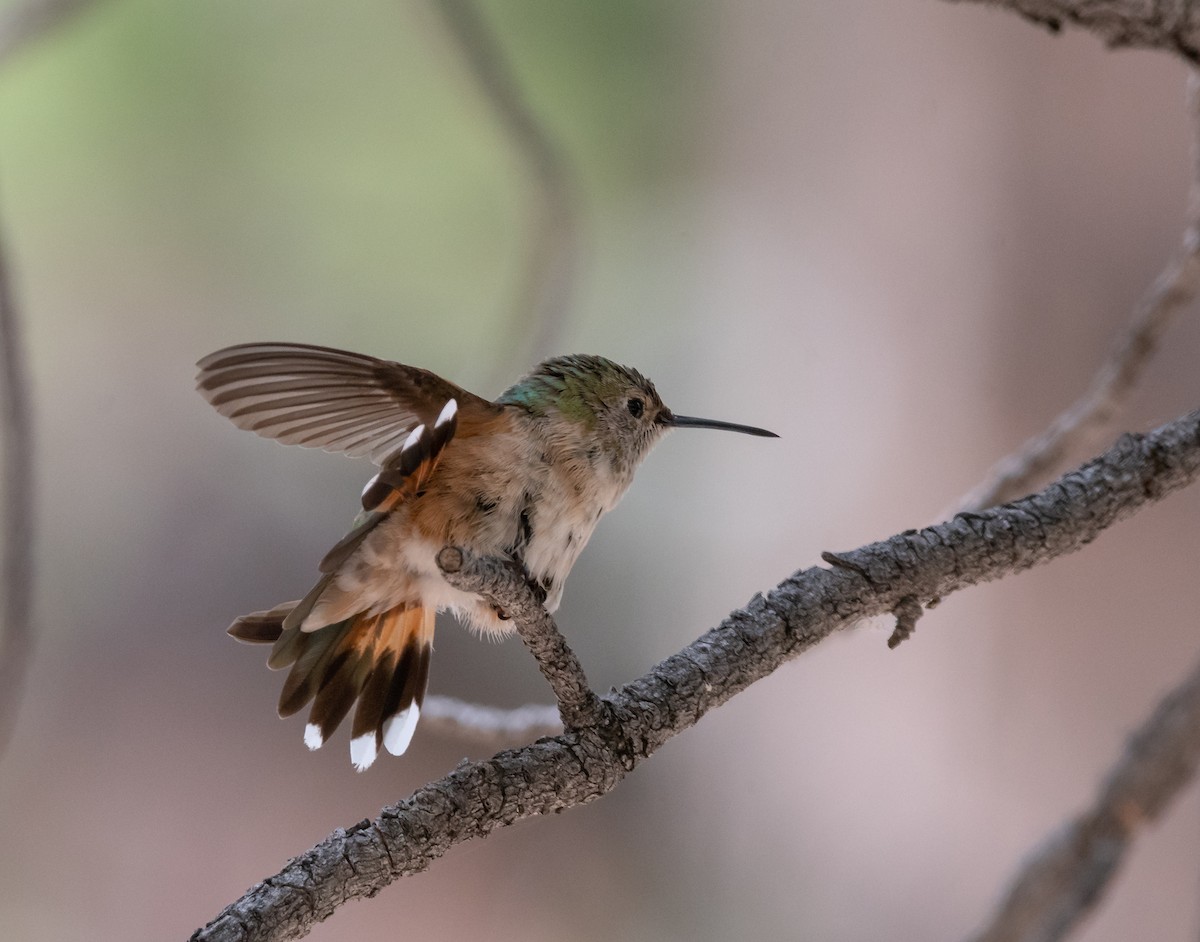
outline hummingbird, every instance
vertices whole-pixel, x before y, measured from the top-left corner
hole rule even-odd
[[[477,555],[506,555],[517,560],[544,594],[548,612],[558,609],[567,576],[601,517],[616,506],[648,452],[672,428],[713,428],[778,438],[760,428],[675,414],[664,404],[650,380],[635,370],[594,354],[548,358],[491,402],[422,368],[321,346],[273,342],[232,345],[198,361],[197,390],[238,427],[280,442],[370,459],[379,469],[362,491],[362,510],[349,531],[320,561],[318,581],[304,598],[237,618],[227,632],[239,641],[273,645],[267,662],[270,669],[290,668],[277,707],[282,718],[312,704],[303,739],[310,749],[319,748],[353,709],[350,752],[355,769],[366,770],[382,748],[403,755],[414,733],[427,685],[436,611],[449,610],[483,635],[500,636],[513,630],[504,614],[480,597],[453,588],[443,577],[435,558],[443,546],[460,546]]]

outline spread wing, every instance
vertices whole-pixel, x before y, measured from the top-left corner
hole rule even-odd
[[[197,389],[216,410],[241,428],[284,443],[343,453],[352,457],[369,456],[377,465],[402,446],[408,434],[419,422],[431,428],[448,400],[455,399],[464,416],[490,417],[502,408],[426,370],[355,353],[312,345],[283,343],[250,343],[225,348],[203,358],[198,364]]]

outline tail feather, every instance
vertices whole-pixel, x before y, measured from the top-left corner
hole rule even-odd
[[[309,642],[299,629],[294,629],[299,637],[293,642],[298,654],[284,683],[278,703],[278,712],[281,717],[290,716],[304,708],[317,694],[335,667],[332,662],[352,631],[355,618],[324,627],[318,632],[308,633]]]
[[[369,733],[379,733],[375,747],[381,745],[383,725],[389,715],[386,711],[389,694],[395,678],[407,676],[411,672],[410,639],[399,636],[401,629],[400,618],[384,619],[381,629],[379,652],[360,694],[352,725],[351,736],[356,740]],[[415,635],[411,640],[414,644],[419,642]]]
[[[283,621],[283,627],[285,631],[289,631],[293,628],[299,628],[319,599],[321,595],[332,582],[335,574],[328,571],[301,600],[294,605]]]
[[[286,602],[267,611],[256,612],[237,618],[226,632],[237,640],[246,643],[275,643],[283,632],[283,621],[298,603],[294,602]]]
[[[228,631],[238,640],[275,644],[267,664],[273,668],[292,666],[279,697],[279,715],[290,716],[312,703],[304,740],[312,750],[320,747],[354,708],[351,736],[351,759],[360,772],[372,764],[381,747],[398,756],[406,750],[415,729],[428,680],[434,625],[434,609],[401,606],[379,615],[360,614],[309,633],[296,626],[282,627],[296,603],[291,602],[266,612],[256,612],[238,619]]]
[[[364,618],[362,623],[351,630],[329,667],[316,695],[308,722],[319,729],[323,741],[329,737],[346,716],[362,692],[377,660],[377,649],[380,641],[379,628],[380,617]]]
[[[419,718],[428,678],[432,647],[427,644],[413,652],[414,662],[401,683],[399,672],[395,678],[384,711],[385,721],[380,731],[383,745],[392,754],[398,756],[405,752],[410,742]]]
[[[349,712],[358,694],[350,675],[354,672],[347,652],[343,652],[331,667],[329,679],[320,688],[314,700],[306,730],[306,741],[314,750],[325,742]]]
[[[294,664],[305,650],[304,633],[297,627],[289,627],[281,626],[281,634],[276,640],[267,660],[267,666],[272,670],[278,670]]]
[[[352,737],[356,740],[370,735],[375,751],[384,746],[395,755],[401,755],[406,749],[419,715],[428,679],[434,616],[430,609],[425,611],[419,631],[409,632],[395,641],[385,657],[377,662],[359,700],[353,723]],[[405,725],[409,727],[407,735],[401,736],[394,730]]]

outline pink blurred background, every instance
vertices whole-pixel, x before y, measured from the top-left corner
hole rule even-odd
[[[194,360],[227,343],[275,338],[343,346],[428,367],[489,396],[529,364],[500,362],[521,262],[530,185],[436,16],[425,4],[108,0],[10,63],[0,80],[0,212],[23,302],[38,423],[38,644],[16,735],[0,766],[0,933],[20,940],[183,938],[292,856],[484,750],[420,729],[408,755],[354,774],[343,733],[315,755],[302,746],[302,721],[273,715],[281,677],[223,633],[232,616],[299,595],[352,516],[368,465],[269,443],[233,429],[192,391]],[[587,253],[558,352],[599,352],[645,370],[674,409],[772,427],[780,442],[678,433],[659,448],[576,566],[559,619],[599,691],[628,681],[824,550],[844,550],[935,519],[1078,394],[1179,238],[1189,171],[1183,64],[1164,54],[1108,51],[1084,33],[1052,37],[1012,16],[965,4],[872,1],[596,3],[492,0],[481,5],[534,105],[580,170]],[[311,938],[583,939],[962,938],[982,923],[1020,860],[1089,799],[1129,732],[1198,654],[1195,490],[1140,514],[1073,558],[948,599],[898,651],[886,649],[886,624],[845,632],[746,692],[663,750],[604,801],[455,850],[428,872],[336,912]],[[1194,940],[1200,930],[1200,808],[1193,788],[1139,842],[1120,880],[1078,939]],[[520,645],[482,643],[448,621],[439,630],[431,690],[504,706],[549,698]],[[1198,406],[1200,325],[1189,315],[1173,331],[1122,427],[1144,429]]]

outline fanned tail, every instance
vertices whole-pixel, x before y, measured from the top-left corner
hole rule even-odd
[[[372,598],[359,585],[349,588],[339,585],[338,575],[372,532],[394,509],[421,495],[458,426],[458,399],[449,396],[431,425],[417,424],[401,445],[383,456],[380,470],[363,491],[363,512],[349,533],[326,554],[319,567],[323,576],[303,599],[241,617],[227,631],[241,642],[273,644],[267,663],[271,669],[291,668],[280,695],[279,714],[286,718],[312,703],[304,738],[310,749],[320,748],[356,704],[352,725],[351,760],[361,772],[373,763],[381,747],[398,756],[407,749],[418,721],[428,679],[435,613],[414,598],[384,612],[371,614]],[[343,439],[329,439],[325,422],[321,437],[295,438],[279,416],[291,421],[299,416],[294,407],[310,405],[306,396],[279,402],[269,397],[297,390],[301,378],[273,379],[277,360],[298,374],[304,370],[343,372],[377,362],[321,348],[296,348],[284,345],[254,345],[220,352],[201,362],[201,389],[219,409],[236,420],[262,414],[244,426],[284,441],[342,448]]]
[[[279,699],[279,715],[286,718],[313,702],[304,738],[310,749],[320,748],[358,701],[352,723],[351,760],[360,772],[372,764],[381,746],[396,756],[406,751],[418,721],[428,679],[434,629],[434,609],[400,606],[378,615],[359,614],[309,633],[296,626],[284,628],[284,620],[297,603],[291,601],[266,612],[257,612],[237,619],[228,631],[236,639],[252,643],[274,643],[267,665],[273,669],[292,666]]]

